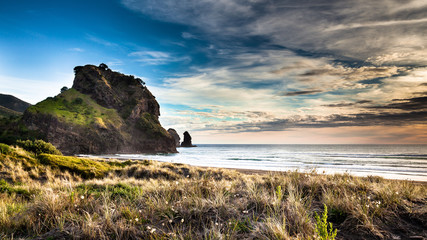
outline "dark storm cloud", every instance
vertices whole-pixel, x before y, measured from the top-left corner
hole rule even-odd
[[[396,103],[392,103],[382,106],[373,106],[369,108],[380,109],[390,109],[411,110],[427,110],[427,96],[423,96],[425,97],[418,97],[406,99],[394,99],[393,101],[397,102]]]
[[[412,112],[400,113],[367,113],[343,115],[331,115],[327,117],[308,116],[304,117],[298,116],[294,116],[290,118],[279,119],[275,119],[271,121],[255,122],[250,122],[242,123],[226,127],[221,126],[222,129],[218,129],[212,128],[207,130],[222,130],[234,132],[251,132],[274,131],[282,131],[295,128],[323,128],[336,127],[359,126],[404,126],[414,124],[424,124],[427,120],[427,111],[410,111]]]
[[[343,103],[338,103],[322,105],[322,106],[329,107],[347,107],[359,105],[370,103],[372,103],[372,101],[370,100],[362,100],[360,101],[355,102],[349,103],[351,102]]]
[[[308,90],[306,91],[301,91],[287,92],[282,95],[285,96],[292,96],[305,95],[309,95],[323,92],[320,90]]]

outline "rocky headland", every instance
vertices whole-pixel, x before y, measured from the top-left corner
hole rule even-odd
[[[41,138],[53,144],[65,154],[99,154],[122,153],[151,153],[160,152],[167,153],[176,152],[176,146],[174,138],[161,126],[158,119],[160,115],[160,107],[155,98],[147,88],[142,80],[133,76],[126,75],[110,70],[104,63],[99,66],[89,65],[75,67],[75,77],[72,89],[63,88],[58,96],[51,97],[28,108],[24,113],[21,122],[29,131],[37,132]]]

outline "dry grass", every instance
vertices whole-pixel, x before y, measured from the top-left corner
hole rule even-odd
[[[232,170],[199,168],[180,164],[161,163],[152,161],[134,162],[99,161],[111,168],[102,178],[85,179],[77,172],[70,172],[36,162],[30,153],[16,148],[12,155],[0,154],[2,183],[0,187],[0,238],[11,239],[214,239],[316,239],[314,212],[322,213],[324,203],[328,208],[328,219],[338,231],[337,239],[390,239],[398,237],[406,239],[412,236],[426,236],[427,202],[426,185],[402,181],[393,181],[375,177],[361,178],[345,175],[322,175],[293,172],[246,175]]]

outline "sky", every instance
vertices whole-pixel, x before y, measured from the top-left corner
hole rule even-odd
[[[63,86],[71,87],[74,77],[73,68],[78,65],[106,63],[111,69],[139,77],[145,81],[148,88],[156,97],[161,107],[160,121],[165,129],[174,128],[181,134],[188,130],[193,138],[193,143],[306,144],[427,144],[427,1],[423,0],[169,0],[84,0],[65,1],[0,0],[0,93],[13,95],[33,104],[58,94]]]

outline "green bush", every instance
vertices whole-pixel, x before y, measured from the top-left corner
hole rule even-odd
[[[50,166],[53,168],[58,168],[61,170],[65,170],[77,174],[86,179],[93,178],[98,178],[102,177],[111,169],[109,165],[105,163],[89,159],[67,156],[62,156],[47,154],[40,154],[38,157],[40,163]]]
[[[62,153],[54,146],[50,143],[46,142],[42,140],[34,140],[36,141],[28,140],[17,140],[16,144],[26,150],[32,152],[37,155],[44,153],[49,154],[58,155],[62,155]]]
[[[0,144],[0,154],[6,154],[4,155],[10,154],[12,150],[11,149],[8,145],[1,143]]]

